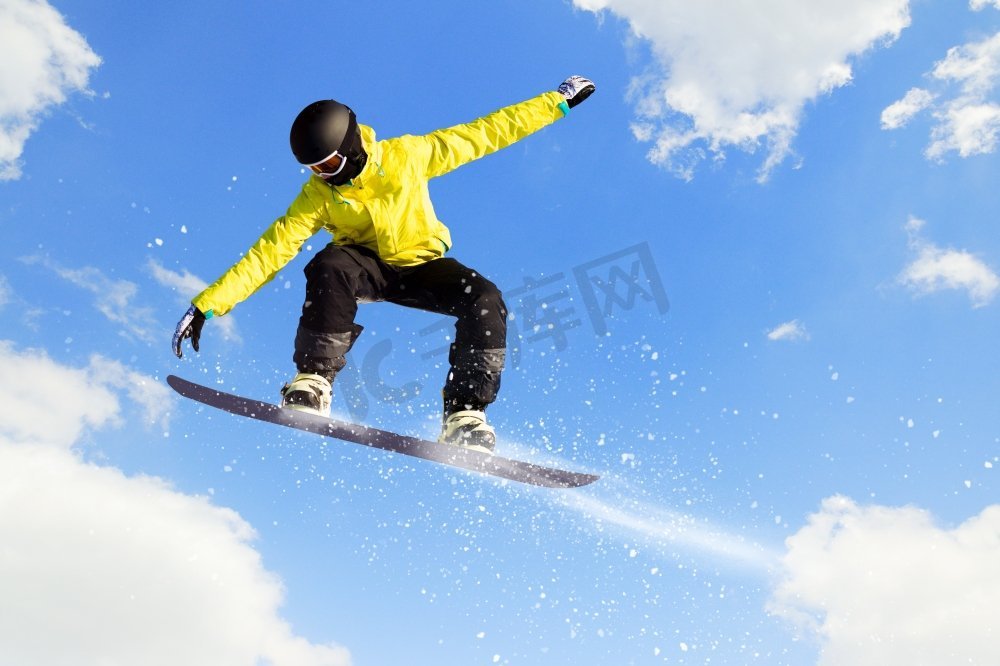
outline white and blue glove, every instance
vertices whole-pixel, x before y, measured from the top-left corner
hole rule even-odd
[[[192,347],[196,353],[199,351],[200,338],[202,328],[206,320],[206,316],[195,306],[191,305],[187,311],[178,323],[173,336],[172,343],[174,353],[178,358],[182,358],[182,343],[184,339],[190,338]]]
[[[589,97],[597,89],[592,81],[581,76],[574,75],[565,80],[556,90],[565,97],[569,108],[574,107]]]

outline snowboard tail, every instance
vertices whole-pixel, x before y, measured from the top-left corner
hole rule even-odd
[[[209,388],[170,374],[166,382],[182,396],[230,413],[323,436],[390,451],[497,477],[543,487],[560,488],[580,487],[595,482],[600,476],[553,468],[429,441],[388,431],[294,410]]]

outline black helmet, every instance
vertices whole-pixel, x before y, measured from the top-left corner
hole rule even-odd
[[[305,107],[296,118],[291,127],[290,138],[291,149],[299,163],[308,166],[324,161],[336,152],[343,156],[347,163],[343,179],[338,179],[344,182],[358,175],[367,161],[367,155],[364,150],[355,114],[349,107],[334,100],[319,100]]]

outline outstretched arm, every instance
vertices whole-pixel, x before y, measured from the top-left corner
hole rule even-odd
[[[435,131],[421,137],[415,137],[416,151],[426,159],[426,177],[431,178],[445,174],[462,165],[506,147],[567,115],[570,109],[588,97],[595,89],[594,83],[582,77],[574,76],[566,80],[557,91],[548,92],[523,102],[505,107],[474,121]]]
[[[194,350],[198,352],[201,331],[207,318],[228,313],[237,304],[250,296],[273,278],[299,251],[303,243],[323,226],[323,221],[316,206],[312,204],[304,192],[295,201],[286,214],[276,220],[235,264],[213,283],[192,299],[192,304],[177,325],[172,341],[173,353],[181,358],[183,351],[183,340],[189,339]]]

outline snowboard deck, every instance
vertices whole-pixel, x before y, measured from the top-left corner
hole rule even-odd
[[[176,392],[187,398],[233,414],[345,441],[403,454],[459,468],[510,480],[543,487],[560,488],[580,487],[595,482],[600,476],[547,467],[523,461],[438,443],[379,429],[289,409],[207,387],[170,374],[166,381]]]

